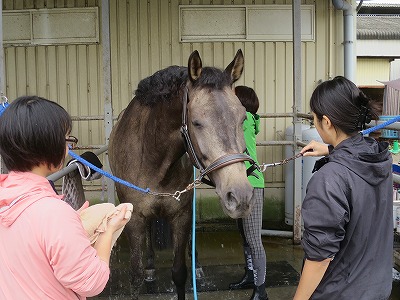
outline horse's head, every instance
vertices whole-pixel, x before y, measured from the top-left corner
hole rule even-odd
[[[242,154],[246,148],[243,130],[243,123],[246,117],[245,109],[233,91],[232,84],[239,79],[243,71],[244,61],[242,51],[239,49],[233,60],[224,71],[215,68],[203,67],[198,51],[194,51],[189,58],[188,67],[189,76],[188,85],[187,124],[194,151],[203,168],[207,168],[210,164],[227,155]],[[220,198],[221,204],[226,214],[233,218],[246,217],[250,211],[253,189],[247,178],[245,162],[239,161],[214,170],[208,175],[216,187],[216,192]]]

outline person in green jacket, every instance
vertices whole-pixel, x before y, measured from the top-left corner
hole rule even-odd
[[[243,277],[239,282],[229,284],[231,290],[249,288],[253,287],[253,293],[250,300],[267,300],[268,298],[265,288],[266,264],[266,254],[262,242],[261,236],[263,203],[264,197],[264,178],[262,173],[256,170],[247,178],[254,189],[252,200],[253,202],[253,208],[249,216],[237,221],[238,227],[243,240],[243,247],[246,265],[245,268],[245,273]],[[247,118],[243,124],[244,136],[248,154],[258,163],[256,149],[256,136],[259,132],[260,117],[256,114],[259,107],[259,101],[255,92],[252,88],[244,86],[236,86],[235,91],[236,95],[246,109]],[[248,168],[251,163],[245,162]]]

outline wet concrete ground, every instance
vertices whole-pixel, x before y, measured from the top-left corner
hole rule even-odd
[[[249,299],[253,290],[228,291],[229,282],[219,282],[223,280],[235,278],[240,279],[244,265],[240,238],[238,232],[234,231],[226,232],[197,232],[196,240],[200,264],[210,280],[214,280],[212,291],[201,291],[197,293],[197,299],[211,300],[222,299]],[[295,292],[302,263],[303,253],[301,246],[292,244],[291,239],[263,237],[263,243],[266,250],[268,263],[274,273],[269,275],[270,281],[267,285],[267,290],[270,300],[285,300],[292,299]],[[122,277],[118,278],[119,283],[111,282],[117,278],[116,269],[127,268],[129,257],[126,241],[123,236],[113,253],[111,270],[113,274],[109,284],[100,296],[88,298],[92,300],[119,299],[124,300],[130,299],[129,292],[123,292],[129,284],[127,273],[119,273]],[[139,300],[155,299],[164,300],[171,299],[177,299],[170,281],[170,268],[172,264],[172,249],[156,250],[156,272],[160,286],[166,283],[170,287],[162,287],[159,294],[140,294]],[[392,295],[390,300],[400,300],[400,275],[395,271]],[[195,299],[191,287],[191,263],[189,257],[187,262],[189,273],[187,285],[187,299]],[[211,279],[211,272],[216,274],[220,280]],[[287,281],[278,280],[285,276],[290,279]],[[290,268],[274,269],[283,265]],[[196,290],[202,289],[200,281]],[[115,289],[120,290],[115,293]],[[218,287],[216,291],[215,285]]]

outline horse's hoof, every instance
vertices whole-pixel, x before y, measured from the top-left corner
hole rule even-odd
[[[147,282],[152,282],[156,280],[155,273],[155,269],[145,269],[144,272],[144,280]]]
[[[196,275],[196,279],[201,279],[205,277],[202,267],[197,268],[195,269]]]

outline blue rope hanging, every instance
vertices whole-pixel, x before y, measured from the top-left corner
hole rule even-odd
[[[197,293],[196,272],[196,267],[195,263],[196,259],[195,255],[196,243],[196,191],[196,187],[194,187],[193,191],[192,212],[192,250],[191,248],[192,256],[192,282],[193,290],[194,300],[197,300]],[[196,169],[197,168],[193,167],[194,180],[196,180]]]

